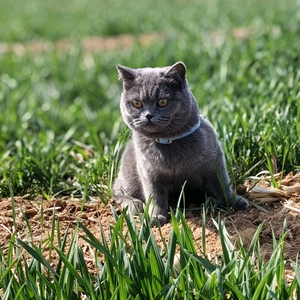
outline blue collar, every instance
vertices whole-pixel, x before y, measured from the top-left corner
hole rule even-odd
[[[170,138],[157,138],[154,140],[158,143],[163,144],[171,144],[172,142],[172,141],[180,139],[188,136],[196,131],[200,126],[201,122],[200,118],[199,118],[197,123],[187,132],[177,136]]]

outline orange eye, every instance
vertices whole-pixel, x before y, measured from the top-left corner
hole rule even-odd
[[[132,100],[132,105],[136,108],[141,108],[143,105],[141,101],[135,100],[133,102]]]
[[[166,99],[161,99],[157,101],[157,105],[161,107],[165,107],[168,103],[168,100]]]

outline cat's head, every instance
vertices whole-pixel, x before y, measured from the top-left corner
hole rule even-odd
[[[181,61],[172,66],[161,68],[145,68],[133,69],[122,66],[117,66],[119,77],[123,82],[124,91],[122,93],[120,106],[122,115],[125,122],[130,128],[152,138],[162,137],[163,138],[170,138],[188,130],[193,122],[193,118],[198,119],[198,106],[188,86],[186,75],[186,67]]]

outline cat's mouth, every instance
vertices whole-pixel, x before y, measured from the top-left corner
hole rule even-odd
[[[164,132],[165,132],[167,124],[164,124],[160,122],[156,122],[151,120],[147,120],[147,121],[140,122],[142,121],[136,122],[133,124],[133,129],[147,136],[151,137],[155,137],[160,135]]]
[[[142,131],[144,128],[147,132],[148,130],[153,131],[158,130],[162,128],[163,127],[162,124],[155,122],[151,120],[150,120],[143,122],[138,125],[137,127],[141,129]]]
[[[133,122],[133,125],[136,127],[157,128],[161,128],[166,127],[169,123],[169,119],[164,119],[164,120],[153,117],[154,118],[145,118],[141,120],[142,119],[138,119]]]

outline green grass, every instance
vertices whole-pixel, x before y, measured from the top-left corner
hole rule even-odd
[[[73,195],[87,199],[89,195],[98,194],[104,202],[110,199],[112,181],[117,172],[118,162],[129,133],[122,121],[119,110],[119,100],[122,87],[117,78],[116,65],[121,64],[133,67],[170,65],[180,60],[186,63],[191,88],[198,101],[201,113],[207,116],[215,127],[227,157],[227,164],[233,184],[241,183],[245,176],[254,175],[263,170],[274,173],[271,157],[276,157],[279,172],[299,171],[300,102],[299,39],[300,19],[300,4],[295,0],[240,1],[236,0],[192,1],[95,1],[56,1],[18,0],[14,2],[4,1],[0,2],[0,43],[8,43],[68,39],[74,40],[74,46],[66,52],[52,51],[34,55],[30,53],[21,55],[11,52],[0,55],[0,196],[31,194],[31,199],[40,194],[47,198],[53,195]],[[236,283],[238,290],[231,298],[238,299],[241,292],[246,299],[267,294],[269,298],[275,293],[274,299],[286,299],[284,294],[295,290],[299,293],[299,270],[295,263],[296,279],[291,285],[277,281],[282,275],[283,261],[278,258],[282,255],[283,241],[279,243],[269,267],[261,265],[261,272],[250,266],[241,266],[242,261],[253,264],[259,255],[259,246],[256,239],[252,250],[228,253],[220,265],[217,261],[211,265],[195,256],[189,231],[185,228],[186,241],[181,238],[176,228],[175,218],[173,238],[182,248],[184,267],[179,273],[167,271],[173,261],[158,253],[157,247],[149,248],[154,242],[148,229],[137,238],[134,223],[131,234],[135,242],[130,250],[139,255],[116,266],[107,258],[102,275],[98,279],[86,276],[80,250],[77,244],[78,235],[74,235],[71,250],[66,250],[62,242],[58,251],[63,263],[54,273],[41,258],[41,250],[26,246],[34,259],[28,263],[21,257],[16,260],[11,256],[22,246],[13,236],[8,255],[1,253],[0,287],[7,292],[6,299],[11,299],[19,292],[19,299],[63,299],[79,297],[79,293],[86,293],[91,298],[105,299],[131,296],[123,291],[134,283],[134,271],[141,267],[144,273],[163,271],[163,279],[145,278],[144,286],[153,287],[153,296],[169,290],[169,297],[184,298],[183,286],[196,293],[210,290],[218,298],[222,289],[229,293],[231,283]],[[131,49],[88,54],[80,47],[80,40],[86,36],[105,36],[123,34],[137,34],[162,31],[166,37],[145,48],[136,43]],[[121,220],[112,231],[114,246],[101,245],[86,232],[86,236],[97,251],[108,251],[113,260],[125,257],[126,243],[120,234]],[[236,38],[233,33],[235,28],[245,28],[249,33],[243,38]],[[252,285],[243,287],[237,275],[244,271],[242,280],[250,279]],[[142,262],[144,258],[158,264],[153,271]],[[31,292],[29,282],[36,282],[42,289]],[[196,283],[189,281],[188,273],[200,275]],[[138,248],[139,238],[150,243],[144,248]],[[173,243],[164,250],[172,256]],[[91,278],[84,284],[77,276]],[[19,282],[13,275],[13,269],[19,272]],[[151,296],[140,294],[140,300]],[[48,276],[41,277],[46,268]],[[94,292],[91,284],[98,287]],[[133,259],[142,259],[139,264]],[[224,232],[224,239],[230,244]],[[228,257],[234,261],[230,265]],[[159,283],[158,291],[154,288]],[[123,214],[124,221],[129,222]]]
[[[176,34],[197,34],[211,30],[229,31],[236,27],[243,26],[250,27],[261,33],[270,30],[272,25],[279,25],[284,30],[292,30],[297,33],[297,20],[292,17],[300,18],[295,10],[295,2],[291,0],[283,1],[249,1],[231,0],[225,1],[213,0],[209,2],[203,0],[197,1],[190,0],[184,1],[177,0],[173,1],[168,0],[163,2],[156,0],[144,2],[133,0],[126,1],[118,0],[105,1],[101,0],[94,0],[82,1],[78,0],[64,1],[55,0],[51,1],[18,0],[14,2],[2,1],[0,5],[0,26],[5,29],[0,31],[0,41],[23,41],[39,39],[55,40],[61,38],[72,38],[79,39],[87,35],[98,35],[103,36],[127,33],[136,33],[158,31],[167,31]]]
[[[221,257],[216,257],[212,263],[204,257],[197,256],[196,247],[192,233],[186,222],[183,214],[178,210],[170,216],[173,229],[170,234],[168,243],[162,235],[164,247],[160,248],[157,243],[150,226],[151,222],[146,212],[143,216],[139,215],[139,221],[141,225],[139,229],[132,215],[123,211],[119,217],[112,207],[116,223],[110,230],[109,238],[105,237],[101,227],[102,241],[98,240],[79,222],[76,231],[70,236],[67,231],[64,236],[60,236],[59,222],[53,221],[47,244],[48,251],[59,254],[57,264],[50,266],[51,261],[45,259],[43,255],[43,245],[36,246],[30,241],[26,243],[16,238],[17,232],[12,236],[10,245],[6,254],[0,251],[0,284],[3,294],[3,299],[83,299],[148,299],[293,299],[294,292],[299,295],[300,281],[300,270],[297,263],[292,263],[292,267],[296,275],[291,283],[286,282],[284,271],[287,263],[283,258],[284,240],[287,233],[285,223],[283,227],[283,235],[277,243],[274,234],[273,245],[274,250],[269,262],[264,262],[261,256],[259,242],[259,237],[263,224],[259,226],[247,250],[240,243],[239,250],[235,250],[235,246],[231,241],[220,217],[215,223],[220,235],[223,253]],[[82,249],[79,245],[80,237],[86,240],[94,254],[98,275],[89,274]],[[174,261],[176,246],[180,246],[179,263],[175,268]],[[66,239],[71,237],[71,246],[66,250]],[[100,261],[98,257],[100,253],[104,254],[104,261]],[[203,209],[203,219],[205,219],[205,209]],[[80,236],[79,229],[85,234]],[[58,242],[58,247],[54,242],[56,238]],[[202,243],[206,244],[205,237]],[[29,255],[30,259],[25,258]]]

